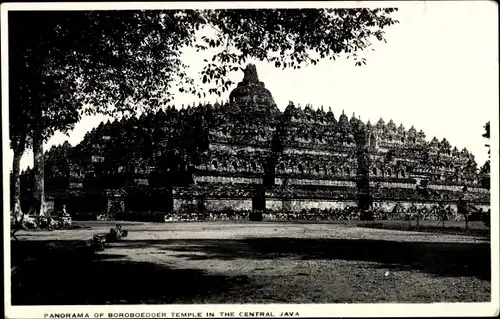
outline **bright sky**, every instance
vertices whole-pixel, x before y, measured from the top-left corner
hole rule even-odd
[[[414,125],[417,130],[423,129],[429,141],[434,135],[440,140],[444,137],[461,150],[464,146],[475,155],[479,166],[488,158],[485,139],[481,137],[484,131],[483,127],[486,122],[498,118],[498,31],[496,2],[483,1],[428,1],[430,2],[406,2],[394,16],[401,22],[389,28],[386,35],[387,43],[375,42],[374,51],[367,52],[367,66],[355,67],[352,60],[321,61],[317,66],[309,66],[300,70],[282,70],[265,63],[255,62],[260,78],[271,92],[280,109],[284,109],[290,100],[302,106],[309,102],[315,108],[323,105],[326,111],[330,105],[337,118],[343,111],[350,116],[354,113],[364,121],[369,120],[374,124],[381,116],[387,123],[391,118],[398,126],[401,122],[407,129]],[[73,145],[79,143],[87,131],[102,121],[103,117],[85,117],[68,136],[57,134],[46,144],[46,149],[55,144],[59,144],[67,140]],[[201,64],[206,55],[187,50],[184,59],[190,63],[193,72],[201,70]],[[199,103],[195,96],[177,95],[175,105]],[[22,168],[33,164],[32,153],[27,151],[22,160]],[[237,82],[244,76],[241,71],[233,80]],[[397,7],[397,1],[390,4]],[[10,153],[9,164],[13,160]],[[214,101],[215,97],[206,100]]]

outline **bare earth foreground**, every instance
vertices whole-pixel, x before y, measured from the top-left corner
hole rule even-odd
[[[22,262],[37,244],[53,247],[89,238],[95,233],[108,232],[113,223],[86,222],[90,229],[44,232],[19,232],[19,242],[12,242],[12,304],[17,305],[176,303],[312,303],[433,302],[473,302],[490,301],[490,239],[480,237],[366,228],[345,224],[302,224],[234,222],[184,223],[159,224],[147,223],[121,223],[129,232],[127,238],[96,254],[79,252],[61,257],[52,257],[34,264]]]

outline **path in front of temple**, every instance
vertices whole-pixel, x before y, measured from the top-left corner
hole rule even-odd
[[[122,222],[123,228],[129,230],[128,237],[97,254],[89,261],[66,260],[65,264],[52,265],[44,269],[44,277],[32,281],[26,280],[21,287],[13,289],[13,304],[192,303],[279,303],[338,302],[342,303],[361,302],[417,302],[488,301],[490,297],[490,245],[488,240],[480,237],[362,228],[346,224],[302,224],[229,222],[151,224]],[[29,240],[41,241],[85,239],[95,233],[107,232],[115,223],[86,222],[92,228],[76,230],[22,233],[18,236],[20,241]]]

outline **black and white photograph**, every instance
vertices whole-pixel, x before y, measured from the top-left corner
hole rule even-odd
[[[146,318],[438,316],[496,316],[499,310],[498,104],[498,4],[488,1],[407,1],[229,2],[3,3],[1,9],[2,71],[2,113],[5,318]]]

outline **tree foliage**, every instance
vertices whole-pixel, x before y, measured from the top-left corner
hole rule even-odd
[[[171,100],[176,88],[202,97],[207,94],[186,72],[187,66],[181,57],[183,48],[193,46],[199,50],[215,49],[211,62],[207,60],[199,75],[203,83],[215,84],[207,93],[219,95],[230,88],[229,73],[238,69],[247,59],[252,58],[273,63],[276,67],[297,68],[305,64],[316,64],[322,58],[336,59],[342,52],[354,57],[357,66],[366,63],[364,58],[358,59],[358,52],[368,49],[373,39],[384,40],[384,29],[397,22],[389,16],[397,9],[262,9],[240,10],[86,11],[9,11],[9,26],[10,138],[12,147],[20,150],[16,159],[17,163],[26,146],[33,144],[37,182],[37,194],[43,198],[43,143],[57,131],[66,132],[71,130],[83,114],[134,115],[143,111],[156,110]],[[209,26],[216,31],[214,36],[204,36],[198,41],[198,32]],[[194,135],[201,129],[197,123],[188,123]],[[177,149],[173,155],[184,157]]]
[[[485,129],[485,133],[481,136],[489,140],[490,138],[490,121],[488,121],[483,128]],[[488,154],[490,157],[490,151],[491,151],[489,143],[484,146],[488,147]],[[488,161],[489,163],[489,160]]]
[[[377,9],[269,9],[247,10],[221,10],[205,11],[201,13],[202,17],[215,31],[215,35],[202,37],[202,43],[196,45],[196,49],[203,50],[210,48],[216,51],[210,63],[208,60],[201,73],[205,82],[211,83],[213,79],[216,86],[210,89],[209,93],[216,93],[227,90],[231,82],[225,80],[230,72],[238,69],[247,59],[251,58],[272,63],[275,67],[284,69],[288,68],[299,69],[305,65],[315,65],[322,59],[328,59],[335,60],[343,53],[354,59],[356,65],[366,64],[366,59],[358,54],[370,47],[373,40],[385,41],[383,29],[398,22],[389,16],[398,9],[393,8]]]
[[[228,89],[231,84],[227,77],[231,70],[237,70],[249,57],[273,63],[277,67],[299,67],[305,64],[316,64],[320,58],[336,59],[342,52],[353,55],[371,46],[372,39],[383,40],[384,28],[397,22],[389,16],[397,9],[279,9],[219,10],[111,11],[69,11],[9,12],[10,47],[11,63],[11,82],[15,88],[23,88],[23,92],[11,99],[27,99],[24,104],[39,105],[45,109],[59,111],[66,108],[72,116],[74,108],[90,113],[102,113],[114,115],[118,112],[134,113],[141,110],[155,108],[171,100],[176,84],[184,91],[202,95],[200,87],[194,85],[195,80],[186,74],[186,65],[181,58],[183,47],[195,46],[199,50],[216,49],[212,61],[207,61],[200,75],[204,82],[221,84],[208,93],[219,93]],[[197,32],[207,26],[217,30],[214,36],[204,36],[199,44]],[[51,123],[45,123],[45,127],[52,127]],[[61,124],[57,129],[66,127]]]
[[[490,121],[488,121],[483,128],[485,129],[485,133],[482,135],[483,137],[488,139],[489,141],[490,137]]]
[[[488,159],[480,169],[479,173],[481,176],[481,182],[482,186],[486,188],[490,188],[490,159]],[[489,140],[490,138],[490,122],[488,121],[483,128],[485,129],[485,133],[481,136]],[[491,148],[489,144],[484,145],[489,148],[488,149],[488,157],[490,157],[490,154]]]

